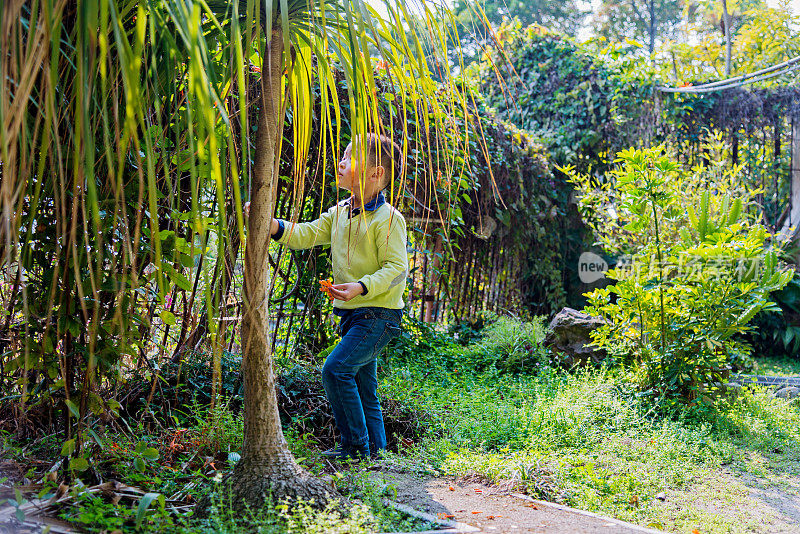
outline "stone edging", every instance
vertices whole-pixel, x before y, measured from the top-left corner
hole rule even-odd
[[[592,512],[573,508],[563,505],[547,501],[538,500],[526,495],[515,493],[512,496],[535,504],[542,507],[547,507],[566,512],[593,518],[607,522],[646,534],[664,534],[664,531],[657,530],[627,522]]]
[[[401,533],[397,532],[389,533],[379,533],[382,534],[431,534],[454,533],[464,533],[481,532],[479,528],[460,522],[441,519],[431,514],[416,510],[406,505],[392,501],[386,500],[386,504],[394,508],[399,511],[416,518],[441,525],[443,528],[434,530],[420,531],[416,531],[412,533]]]

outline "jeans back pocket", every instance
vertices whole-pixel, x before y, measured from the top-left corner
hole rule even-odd
[[[387,320],[384,325],[383,331],[379,339],[374,348],[374,354],[376,357],[385,346],[395,337],[399,334],[401,330],[400,326]]]

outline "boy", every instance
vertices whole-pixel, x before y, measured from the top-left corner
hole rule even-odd
[[[370,134],[365,137],[364,146],[349,144],[338,166],[338,186],[351,192],[351,196],[335,205],[315,221],[296,224],[273,218],[271,229],[272,238],[294,249],[303,249],[330,243],[334,282],[329,291],[334,298],[334,313],[340,317],[339,327],[341,340],[327,358],[322,371],[323,384],[341,435],[341,445],[322,453],[331,458],[376,458],[386,447],[386,437],[377,389],[377,356],[389,341],[399,333],[408,263],[406,247],[406,225],[403,216],[386,201],[383,191],[389,184],[400,155],[399,147],[385,136]],[[359,161],[364,153],[366,158],[362,165]],[[394,172],[394,179],[399,180],[399,172]]]

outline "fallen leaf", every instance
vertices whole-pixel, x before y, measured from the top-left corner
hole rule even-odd
[[[476,488],[473,490],[477,493],[483,493],[483,490],[478,488]]]
[[[524,506],[529,507],[534,509],[538,509],[538,508],[535,504],[531,503]]]
[[[455,491],[455,488],[453,486],[449,486],[449,490],[451,491]]]
[[[692,532],[692,534],[701,534],[699,530],[698,529],[694,529],[690,532]]]
[[[470,513],[475,514],[480,514],[484,512],[480,511],[473,511]]]
[[[442,512],[441,512],[437,514],[437,517],[440,519],[454,518],[455,517],[453,514],[449,514]]]

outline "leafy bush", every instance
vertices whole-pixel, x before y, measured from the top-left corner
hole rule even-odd
[[[501,316],[484,328],[482,338],[466,352],[465,357],[471,357],[475,367],[481,369],[493,366],[502,371],[517,372],[533,372],[549,364],[548,354],[543,345],[546,329],[542,317],[536,317],[527,323],[517,319]]]
[[[414,318],[407,314],[403,314],[400,334],[388,343],[386,353],[399,360],[413,362],[431,360],[439,360],[442,356],[447,360],[447,355],[460,346],[456,343],[455,332],[451,334],[440,330],[435,323],[427,323]]]
[[[578,44],[573,40],[539,26],[521,27],[518,22],[509,22],[498,31],[503,50],[490,48],[484,61],[471,67],[469,71],[481,88],[486,103],[496,109],[499,117],[533,134],[547,147],[550,160],[561,165],[568,163],[575,165],[583,172],[594,172],[608,168],[611,154],[616,150],[636,143],[653,124],[655,108],[653,100],[654,72],[644,63],[612,46],[597,51],[591,44]],[[498,72],[505,77],[506,83],[498,83]]]
[[[708,167],[685,169],[663,154],[663,147],[648,149],[619,152],[620,166],[611,174],[611,181],[599,185],[592,177],[571,174],[581,193],[581,207],[604,247],[610,252],[631,254],[628,260],[607,274],[617,284],[590,292],[586,312],[606,318],[610,323],[594,332],[595,344],[617,355],[631,354],[644,365],[643,385],[646,392],[670,403],[677,400],[694,404],[711,401],[707,394],[726,380],[732,360],[747,355],[751,349],[734,336],[750,330],[750,322],[759,311],[774,308],[768,294],[787,285],[793,273],[778,266],[777,243],[771,241],[763,227],[746,210],[755,193],[737,186],[737,169],[725,170],[723,163],[712,161]]]
[[[477,316],[465,319],[452,321],[448,329],[448,333],[453,336],[453,339],[463,345],[466,345],[479,339],[485,326],[489,322],[496,317],[492,312],[480,312]]]
[[[206,350],[187,350],[176,359],[166,361],[158,371],[158,377],[147,380],[128,381],[120,397],[123,403],[122,412],[124,416],[140,419],[146,410],[148,416],[161,420],[169,420],[177,416],[181,424],[187,424],[187,419],[194,420],[193,416],[199,408],[210,405],[213,388],[213,354]],[[219,358],[219,394],[230,403],[230,408],[235,412],[239,411],[243,397],[243,385],[241,371],[241,355],[223,350]],[[151,397],[151,379],[156,381]]]
[[[402,334],[389,344],[389,354],[400,361],[423,363],[433,367],[458,368],[475,371],[494,369],[501,372],[536,372],[549,364],[548,352],[543,345],[546,330],[543,317],[534,317],[529,323],[516,318],[500,316],[488,312],[481,314],[472,324],[468,321],[446,333],[438,330],[435,325],[408,318],[404,319]],[[465,346],[460,343],[465,335],[471,342]]]
[[[777,306],[777,309],[760,313],[755,317],[754,322],[757,327],[750,334],[750,339],[757,353],[762,356],[787,356],[797,358],[800,353],[800,273],[795,272],[793,277],[783,289],[773,293],[771,297]]]

